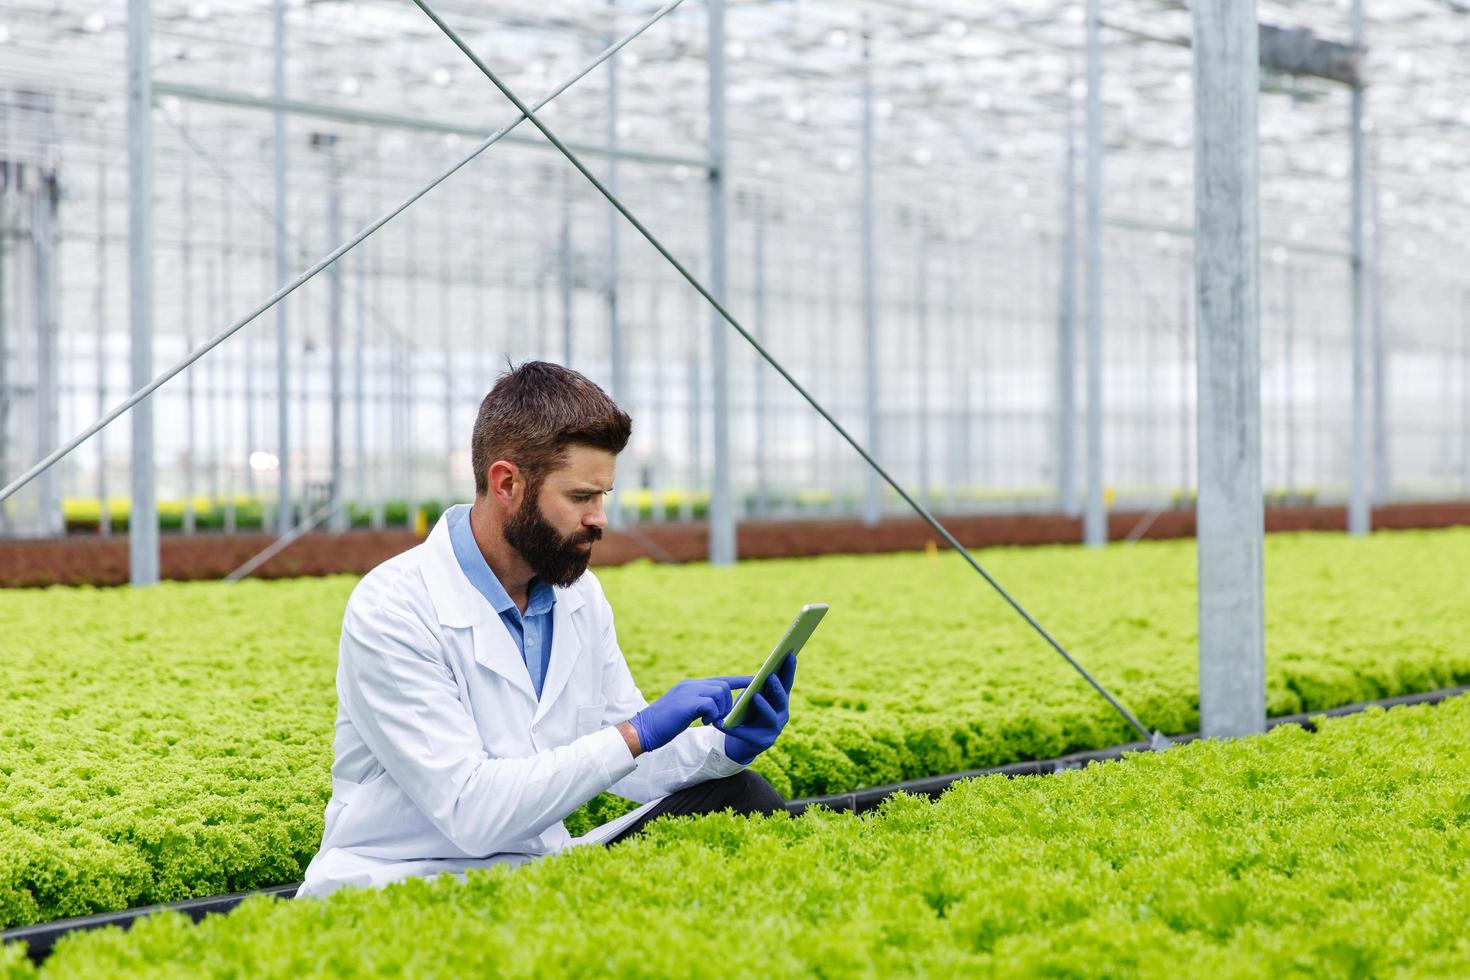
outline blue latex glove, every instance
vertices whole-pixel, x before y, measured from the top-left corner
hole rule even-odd
[[[646,752],[662,747],[683,731],[698,717],[711,724],[725,717],[733,707],[732,689],[745,688],[753,680],[753,676],[724,676],[680,681],[655,702],[633,716],[630,721],[637,733],[641,749]]]
[[[728,712],[723,713],[713,727],[726,734],[726,755],[733,761],[746,766],[759,754],[774,744],[789,718],[789,693],[794,682],[796,659],[795,654],[788,654],[780,668],[769,676],[761,691],[757,692],[743,722],[729,729],[722,727],[723,719]]]

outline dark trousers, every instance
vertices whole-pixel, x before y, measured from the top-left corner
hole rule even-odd
[[[749,770],[743,770],[733,776],[709,780],[678,791],[662,799],[646,813],[606,843],[608,847],[638,833],[651,821],[661,816],[711,813],[730,808],[741,814],[759,813],[768,815],[785,809],[785,801],[763,776]]]

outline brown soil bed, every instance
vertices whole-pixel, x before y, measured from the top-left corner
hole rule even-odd
[[[779,558],[838,553],[872,553],[922,549],[939,538],[919,518],[892,518],[870,528],[855,519],[744,522],[738,528],[738,552],[742,558]],[[0,586],[117,585],[128,581],[128,555],[126,535],[6,542],[0,545]],[[255,577],[275,578],[343,573],[360,574],[421,540],[407,530],[307,534],[255,571]],[[272,543],[273,535],[201,533],[192,536],[166,535],[161,540],[161,575],[167,580],[221,579]],[[1057,514],[942,517],[943,522],[962,544],[969,548],[1078,542],[1082,532],[1080,519]],[[707,527],[702,523],[642,525],[624,532],[609,530],[595,552],[594,565],[615,565],[639,558],[679,562],[704,560],[707,556]],[[1430,528],[1470,524],[1470,502],[1392,504],[1374,509],[1373,526],[1377,529]],[[1280,507],[1266,511],[1266,531],[1341,531],[1346,529],[1346,507]],[[1196,532],[1193,510],[1168,510],[1157,515],[1142,536],[1153,539],[1188,537]],[[1138,512],[1114,512],[1108,519],[1111,539],[1126,539],[1149,516]]]

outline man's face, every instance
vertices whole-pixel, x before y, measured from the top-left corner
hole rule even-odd
[[[569,586],[583,574],[590,559],[593,543],[600,539],[606,520],[603,504],[604,495],[613,488],[616,456],[604,450],[574,444],[568,447],[565,464],[546,475],[539,488],[529,487],[516,510],[508,516],[503,527],[504,536],[543,582],[559,586]]]

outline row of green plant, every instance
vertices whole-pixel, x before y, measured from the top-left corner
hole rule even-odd
[[[277,582],[167,583],[144,590],[50,588],[9,592],[0,608],[0,893],[0,927],[299,880],[320,840],[336,707],[334,675],[342,609],[356,579],[344,577]],[[598,572],[615,611],[619,642],[645,695],[652,699],[682,678],[749,672],[802,602],[827,601],[832,609],[800,661],[788,729],[753,766],[790,799],[1116,744],[1137,735],[955,555],[921,553],[743,562],[733,567],[634,564]],[[1470,528],[1370,536],[1290,535],[1267,538],[1268,709],[1273,716],[1470,682],[1470,603],[1465,602]],[[985,566],[1149,726],[1177,733],[1197,728],[1195,548],[1188,540],[1091,550],[1063,546],[982,551]],[[567,819],[574,835],[631,805],[605,794]]]
[[[857,491],[837,492],[824,488],[782,489],[760,494],[747,491],[739,499],[744,513],[793,515],[855,512],[862,500]],[[708,515],[709,495],[706,491],[640,488],[623,494],[618,503],[629,518],[643,520],[704,519]],[[192,499],[193,520],[197,530],[222,530],[227,526],[231,509],[237,530],[258,530],[273,526],[273,504],[261,498],[239,495],[231,499],[199,496]],[[949,506],[1026,500],[1043,501],[1053,496],[1050,490],[1034,488],[967,487],[958,490],[944,489],[912,494],[931,508],[942,511]],[[437,499],[410,503],[397,498],[381,504],[383,526],[412,527],[420,510],[426,523],[432,525],[446,505]],[[62,502],[66,529],[75,533],[95,532],[101,527],[102,503],[96,498],[68,498]],[[159,524],[163,530],[180,531],[185,523],[185,500],[168,500],[159,502]],[[112,497],[106,503],[111,525],[116,531],[126,531],[131,511],[127,497]],[[375,506],[348,502],[349,525],[354,528],[373,527]],[[1267,506],[1312,503],[1312,490],[1266,493]],[[1110,507],[1120,494],[1136,493],[1148,500],[1166,493],[1162,488],[1143,488],[1133,491],[1108,489],[1104,500]],[[1195,494],[1191,491],[1170,491],[1170,507],[1193,506]],[[896,492],[884,488],[886,505],[896,505],[900,499]]]
[[[1324,722],[1318,735],[1290,725],[1246,741],[1197,743],[1049,777],[989,777],[958,783],[936,802],[900,794],[862,817],[823,810],[750,818],[728,813],[656,820],[644,835],[612,848],[582,847],[514,869],[495,868],[287,902],[258,897],[197,925],[175,912],[64,938],[39,972],[46,977],[148,976],[682,976],[708,960],[722,972],[785,976],[995,975],[1161,977],[1459,975],[1470,973],[1470,874],[1470,697],[1431,707],[1402,708]],[[4,972],[17,980],[38,972],[13,949]],[[713,937],[740,939],[708,954]]]
[[[242,496],[231,501],[206,497],[194,498],[192,510],[195,529],[202,531],[218,531],[227,528],[232,508],[235,530],[254,531],[274,529],[275,511],[273,502]],[[435,500],[416,502],[412,507],[404,500],[388,500],[382,504],[382,520],[385,527],[413,527],[421,511],[423,522],[431,525],[445,509],[445,503]],[[64,522],[68,531],[74,533],[97,532],[101,525],[101,507],[97,499],[67,499],[63,505]],[[158,524],[162,530],[181,531],[185,524],[184,501],[172,500],[159,502]],[[129,525],[130,507],[126,498],[109,499],[108,511],[112,530],[125,533]],[[349,525],[354,528],[371,528],[374,522],[375,507],[349,503],[347,507]],[[319,503],[311,506],[293,508],[293,514],[297,520],[309,517]]]

